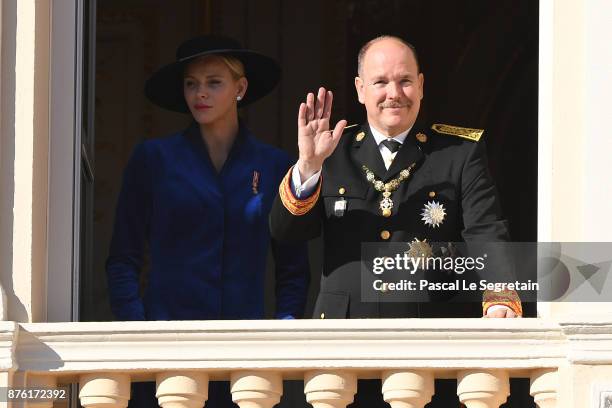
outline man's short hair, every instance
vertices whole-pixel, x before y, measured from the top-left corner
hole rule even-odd
[[[409,48],[412,52],[416,62],[418,71],[420,74],[420,68],[418,56],[416,49],[412,44],[399,37],[390,35],[381,35],[369,41],[362,46],[358,54],[358,75],[361,76],[362,72],[364,59],[367,52],[372,45],[382,40],[389,39],[395,40],[399,42]]]

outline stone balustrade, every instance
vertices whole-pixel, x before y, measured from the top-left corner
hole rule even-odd
[[[299,379],[304,381],[305,400],[315,408],[343,408],[352,402],[360,379],[380,379],[383,398],[394,408],[423,408],[435,394],[434,380],[438,378],[457,378],[457,398],[469,408],[498,408],[510,395],[509,381],[511,377],[531,378],[530,392],[539,407],[599,407],[602,401],[592,394],[593,383],[612,385],[612,322],[553,322],[536,319],[382,319],[378,320],[337,320],[67,323],[30,323],[0,322],[0,387],[52,388],[62,384],[79,383],[79,400],[84,407],[125,408],[130,398],[130,383],[134,381],[155,381],[158,404],[164,408],[198,408],[204,405],[208,397],[208,382],[216,380],[229,380],[233,400],[242,408],[271,408],[281,400],[284,380]],[[26,405],[39,408],[54,406],[49,400]]]

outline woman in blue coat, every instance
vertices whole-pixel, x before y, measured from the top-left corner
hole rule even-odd
[[[248,105],[269,93],[280,79],[280,69],[272,59],[242,47],[231,38],[203,36],[185,42],[177,49],[177,60],[154,73],[145,86],[146,97],[162,108],[191,114],[194,120],[188,128],[163,138],[148,140],[136,146],[126,168],[117,206],[114,231],[106,267],[112,310],[118,320],[164,320],[255,319],[264,317],[264,289],[266,258],[270,244],[276,265],[276,318],[301,318],[306,300],[309,271],[305,244],[288,246],[270,240],[268,215],[280,182],[292,162],[285,152],[257,140],[238,118],[237,108]],[[139,279],[146,246],[149,254],[149,270],[147,284],[142,297],[139,292]]]

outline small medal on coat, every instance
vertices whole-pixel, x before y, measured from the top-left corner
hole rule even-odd
[[[334,215],[338,217],[342,217],[344,214],[346,210],[347,205],[347,201],[343,198],[339,198],[341,199],[336,200],[334,204]]]
[[[392,210],[394,204],[391,198],[391,192],[389,191],[384,191],[383,193],[383,197],[380,202],[379,207],[383,216],[387,217],[391,216]]]
[[[257,171],[253,171],[252,186],[252,191],[254,195],[257,195],[258,193],[258,189],[260,177],[260,173]]]

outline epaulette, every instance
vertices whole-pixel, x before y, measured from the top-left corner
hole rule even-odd
[[[484,132],[484,129],[477,129],[467,128],[442,124],[435,124],[431,126],[431,129],[441,134],[449,135],[458,137],[466,139],[473,141],[478,142]]]

